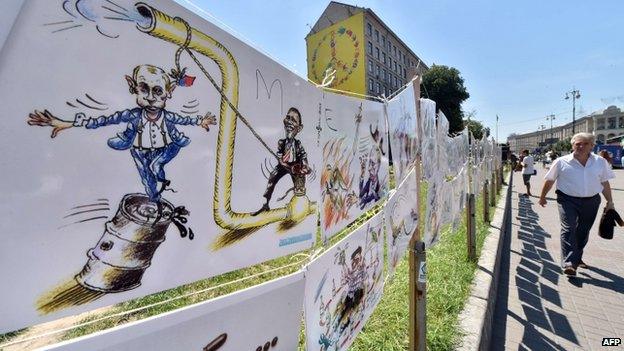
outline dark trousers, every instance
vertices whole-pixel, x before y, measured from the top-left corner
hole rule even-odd
[[[562,252],[561,257],[562,268],[569,265],[576,267],[580,262],[582,258],[584,248],[588,242],[589,232],[595,220],[601,200],[599,193],[592,197],[582,198],[569,196],[560,191],[557,191],[557,200],[561,225],[561,248]]]
[[[151,201],[156,202],[160,201],[161,195],[158,189],[158,182],[163,182],[166,180],[164,166],[176,156],[181,147],[174,143],[172,143],[164,147],[156,149],[147,149],[131,148],[131,154],[133,157],[146,192]]]
[[[266,202],[268,203],[272,196],[275,187],[281,178],[289,173],[287,169],[281,165],[278,164],[270,174],[268,181],[267,187],[263,196],[266,198]]]

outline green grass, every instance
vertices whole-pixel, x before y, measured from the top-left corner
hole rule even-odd
[[[61,336],[59,340],[66,340],[116,326],[130,321],[143,319],[252,286],[297,271],[303,264],[268,273],[261,274],[266,271],[301,261],[312,252],[328,248],[343,238],[379,211],[382,206],[377,206],[335,236],[324,246],[317,231],[317,244],[313,248],[303,252],[274,260],[137,299],[115,305],[102,314],[91,316],[80,323],[96,321],[90,324],[72,329]],[[437,245],[427,251],[428,280],[427,285],[427,345],[429,350],[451,350],[459,339],[457,318],[465,303],[476,267],[476,263],[467,261],[465,223],[456,232],[444,231]],[[399,265],[393,279],[386,285],[384,295],[379,305],[355,341],[352,350],[406,350],[408,341],[408,258],[404,258]],[[482,204],[479,198],[477,204],[477,252],[480,252],[485,237],[489,229],[482,219]],[[23,334],[24,330],[0,335],[0,343],[8,342]],[[303,349],[304,331],[303,326],[300,335],[300,349]],[[421,200],[426,194],[426,183],[421,188]],[[424,213],[425,201],[421,201],[421,213]],[[212,287],[216,288],[197,294],[193,294]],[[242,281],[236,281],[253,275],[258,275]],[[224,286],[218,286],[229,282],[235,282]],[[493,215],[495,209],[491,209],[489,214]],[[154,304],[159,304],[153,307],[143,308]],[[164,302],[173,298],[176,300]],[[139,309],[131,313],[126,312]]]

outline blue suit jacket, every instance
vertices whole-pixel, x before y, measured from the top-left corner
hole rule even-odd
[[[125,150],[131,148],[140,127],[142,112],[142,108],[138,107],[130,110],[119,111],[109,116],[102,116],[95,118],[89,118],[85,124],[85,128],[90,129],[94,129],[105,126],[123,123],[127,123],[127,127],[125,131],[108,140],[107,144],[112,148],[118,150]],[[200,117],[195,117],[181,116],[175,113],[164,110],[162,110],[165,120],[165,126],[168,134],[172,142],[181,147],[187,146],[190,142],[190,139],[176,129],[176,125],[199,125],[200,121]]]

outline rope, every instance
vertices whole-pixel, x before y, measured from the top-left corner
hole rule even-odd
[[[175,62],[177,68],[179,71],[179,58],[182,51],[186,51],[215,88],[240,120],[245,124],[254,136],[267,150],[267,151],[277,159],[279,159],[278,155],[272,150],[254,129],[249,122],[231,102],[217,83],[193,53],[188,47],[190,43],[192,34],[192,30],[189,24],[184,20],[176,16],[176,19],[185,25],[187,32],[185,43],[176,51]]]
[[[95,319],[94,320],[68,327],[30,337],[3,344],[0,344],[0,349],[6,347],[22,343],[40,338],[65,332],[100,322],[109,319],[129,315],[154,307],[169,303],[170,302],[189,297],[207,292],[226,286],[241,282],[257,277],[284,269],[299,265],[303,263],[307,263],[308,259],[306,258],[293,263],[267,270],[215,286],[171,298],[164,301],[158,302],[126,311]]]

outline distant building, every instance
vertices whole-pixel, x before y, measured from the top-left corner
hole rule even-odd
[[[575,120],[575,133],[584,132],[595,134],[597,143],[604,143],[608,140],[624,134],[624,112],[619,108],[615,106],[609,106],[607,109],[594,112],[591,114]],[[569,138],[573,135],[572,130],[572,122],[563,125],[556,126],[551,129],[545,129],[523,134],[513,134],[508,137],[508,141],[511,151],[517,153],[525,148],[531,151],[545,149],[560,140]]]
[[[387,96],[399,89],[416,74],[422,74],[428,67],[372,10],[337,2],[331,1],[306,37],[308,77],[312,82],[321,83],[327,69],[336,69],[336,75],[330,87],[336,89],[362,94],[378,96],[383,94]]]

